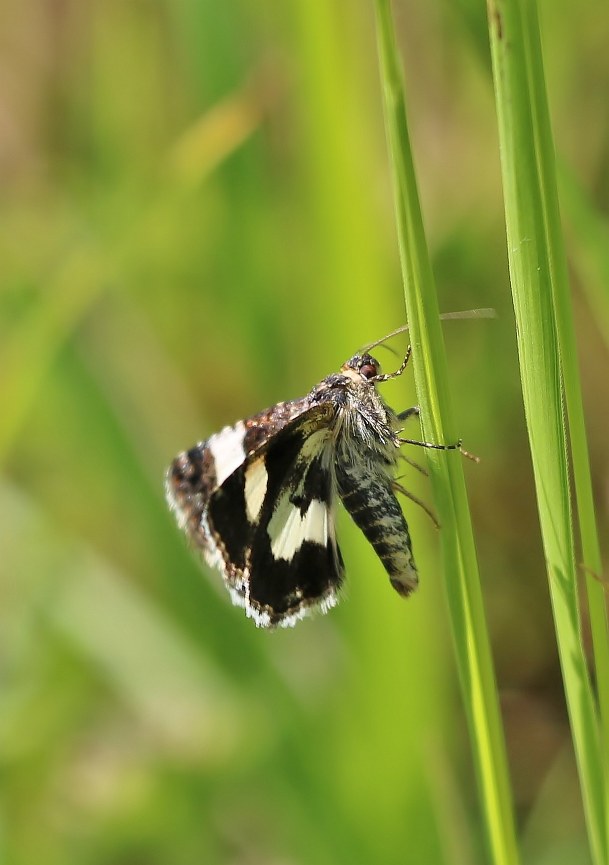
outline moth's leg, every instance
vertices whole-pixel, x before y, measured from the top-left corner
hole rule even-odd
[[[480,458],[474,454],[469,452],[462,447],[462,439],[459,439],[456,443],[448,444],[439,444],[409,439],[398,438],[399,444],[409,444],[431,449],[444,450],[457,450],[465,457],[476,463],[480,463]]]
[[[428,448],[443,450],[451,450],[456,449],[461,450],[462,439],[459,439],[457,443],[446,445],[437,444],[423,441],[399,438],[398,441],[401,443],[405,443]],[[414,416],[418,417],[420,414],[420,406],[414,406],[397,414],[398,420],[404,421]]]
[[[414,406],[407,409],[397,414],[397,418],[400,420],[407,420],[414,416],[418,417],[420,414],[420,406]]]
[[[429,473],[424,467],[414,460],[408,457],[401,452],[398,454],[398,458],[403,460],[423,475],[427,477]]]
[[[444,450],[457,450],[461,451],[462,440],[460,438],[456,443],[448,444],[439,444],[423,441],[401,438],[397,440],[402,444],[409,444],[431,449]],[[472,456],[465,451],[462,451],[464,455]]]
[[[440,525],[433,511],[420,499],[395,480],[392,483],[393,490],[399,492],[408,498],[420,507],[431,519],[437,529],[439,529]]]
[[[459,450],[463,456],[477,463],[480,463],[480,458],[462,448],[462,441],[460,438],[455,444],[443,445],[409,439],[399,439],[400,443],[406,443],[428,448],[443,450]],[[414,416],[418,417],[420,414],[420,406],[414,406],[397,414],[398,420],[404,421]],[[406,457],[402,457],[415,467],[421,470],[417,464]],[[392,378],[395,374],[390,375]]]
[[[413,406],[397,414],[397,420],[405,421],[413,417],[418,417],[420,414],[420,406]],[[399,457],[410,464],[413,467],[421,473],[427,476],[428,472],[418,463],[400,452]],[[400,433],[403,430],[399,430]]]

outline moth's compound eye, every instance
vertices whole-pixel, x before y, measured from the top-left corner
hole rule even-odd
[[[375,359],[368,355],[367,355],[362,358],[358,371],[364,378],[369,379],[377,375],[379,371],[379,364]]]
[[[359,371],[362,376],[367,379],[372,378],[377,372],[376,368],[371,364],[366,364],[361,367]]]

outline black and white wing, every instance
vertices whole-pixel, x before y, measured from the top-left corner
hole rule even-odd
[[[315,608],[325,611],[335,605],[344,570],[335,534],[334,445],[333,426],[337,408],[330,402],[313,405],[306,398],[274,407],[267,412],[227,428],[174,460],[167,477],[168,498],[183,528],[204,553],[208,563],[220,567],[234,603],[242,606],[259,627],[290,626]]]

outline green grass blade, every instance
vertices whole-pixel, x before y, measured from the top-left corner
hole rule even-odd
[[[568,291],[568,278],[565,258],[561,257],[558,262],[556,281],[559,332],[569,426],[578,518],[580,530],[583,561],[586,567],[586,581],[601,729],[601,743],[605,773],[605,809],[609,812],[609,648],[607,613],[604,585],[596,576],[602,573],[602,563],[594,512],[594,507],[580,383],[577,367],[577,356]],[[609,260],[606,225],[588,201],[577,182],[563,165],[559,170],[559,179],[578,250],[576,266],[583,270],[580,282],[605,343],[609,347]],[[609,813],[604,823],[609,834]],[[606,846],[609,852],[609,836]]]
[[[584,553],[589,566],[600,566],[589,479],[588,464],[565,263],[558,210],[553,149],[546,98],[536,5],[518,0],[509,4],[496,2],[488,5],[502,163],[510,273],[517,325],[521,378],[556,632],[593,860],[598,863],[607,863],[606,811],[602,753],[596,711],[581,638],[577,591],[577,575],[572,527],[566,433],[563,420],[562,375],[570,425]],[[598,672],[606,676],[608,662],[606,625],[601,588],[590,577],[588,589]],[[606,711],[606,695],[602,695],[603,715]]]
[[[504,742],[470,518],[461,461],[458,454],[428,451],[430,472],[442,528],[444,567],[449,608],[460,677],[469,724],[488,841],[493,862],[507,865],[518,861]],[[420,402],[423,432],[426,439],[435,442],[451,442],[456,438],[450,403],[446,360],[436,297],[424,233],[409,140],[401,73],[389,0],[376,0],[379,50],[387,129],[394,184],[399,244],[418,398]]]

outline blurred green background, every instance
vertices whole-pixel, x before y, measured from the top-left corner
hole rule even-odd
[[[404,315],[380,98],[372,5],[364,0],[298,0],[222,3],[212,0],[4,0],[0,9],[0,676],[0,861],[19,865],[76,863],[283,865],[303,863],[484,863],[475,786],[441,586],[438,534],[423,512],[406,501],[422,586],[407,603],[393,592],[378,560],[343,513],[339,527],[349,580],[340,608],[283,633],[258,632],[189,551],[163,501],[163,472],[174,454],[236,419],[306,392],[362,345],[403,323]],[[483,3],[397,0],[395,12],[404,59],[415,160],[442,310],[495,306],[498,320],[445,324],[460,435],[483,462],[466,466],[525,863],[589,862],[554,639],[522,410],[507,269],[496,131]],[[609,17],[603,2],[553,0],[542,7],[548,86],[560,161],[591,450],[602,526],[607,520],[607,228],[602,216],[609,206]],[[397,410],[415,402],[409,375],[383,390]],[[429,502],[426,480],[411,470],[405,484]],[[387,370],[397,359],[378,349]]]

